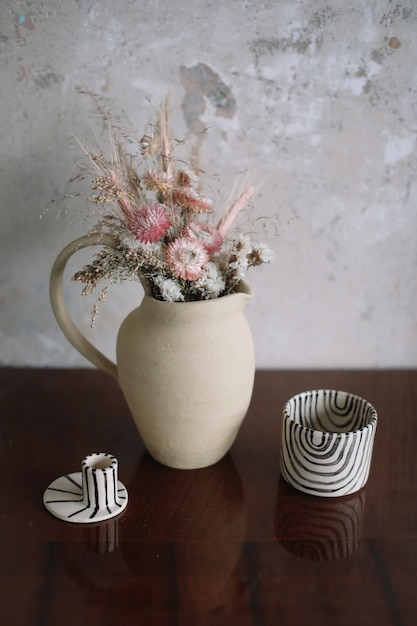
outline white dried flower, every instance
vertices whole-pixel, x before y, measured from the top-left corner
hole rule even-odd
[[[237,238],[234,244],[235,249],[238,250],[240,255],[246,255],[250,254],[253,248],[251,238],[247,235],[240,233]]]
[[[127,233],[120,238],[120,246],[128,249],[134,251],[146,251],[147,253],[151,253],[158,257],[161,257],[162,246],[159,242],[153,243],[144,243],[138,240],[133,233]]]
[[[152,278],[153,282],[160,292],[161,296],[164,301],[171,302],[183,302],[185,299],[184,294],[182,293],[180,285],[174,280],[170,278],[166,278],[160,275]]]
[[[214,262],[209,262],[204,267],[203,275],[195,284],[202,293],[204,298],[207,299],[214,298],[220,295],[225,290],[225,281],[219,270]]]
[[[248,259],[247,255],[243,255],[238,257],[233,261],[230,262],[228,266],[232,272],[233,279],[236,281],[243,279],[246,275],[249,264],[248,263]]]
[[[265,244],[261,243],[256,243],[253,247],[251,252],[249,255],[249,259],[250,265],[255,266],[259,265],[263,263],[269,263],[274,259],[275,255],[273,251]]]
[[[125,233],[120,239],[120,243],[121,247],[126,248],[130,250],[137,250],[141,248],[142,244],[136,238],[133,234],[134,233]]]

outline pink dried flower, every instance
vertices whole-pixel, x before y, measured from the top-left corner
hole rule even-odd
[[[206,223],[201,223],[192,221],[187,226],[185,230],[185,235],[191,238],[198,239],[205,247],[210,254],[211,254],[217,251],[221,248],[223,242],[223,238],[220,232],[210,224]]]
[[[177,204],[189,211],[197,213],[204,213],[212,211],[213,203],[212,199],[199,195],[192,187],[182,187],[180,188],[174,189],[172,197]]]
[[[152,191],[159,192],[165,194],[169,193],[172,189],[174,184],[174,179],[169,173],[156,169],[151,170],[147,170],[144,174],[143,178],[147,189]]]
[[[139,241],[143,243],[152,243],[157,241],[163,237],[171,224],[171,221],[167,213],[167,207],[159,203],[155,203],[150,205],[145,205],[134,212],[130,220],[130,228],[132,232]]]
[[[236,220],[237,216],[247,202],[253,194],[255,190],[255,186],[248,186],[240,195],[220,221],[218,225],[218,228],[223,237],[224,237],[229,230],[234,221]]]
[[[198,280],[202,275],[204,266],[209,260],[209,255],[204,245],[197,239],[189,237],[179,237],[169,244],[166,254],[167,262],[174,274],[179,277],[188,280]]]

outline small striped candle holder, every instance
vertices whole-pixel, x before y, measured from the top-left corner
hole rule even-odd
[[[298,490],[315,496],[332,497],[349,495],[361,489],[366,483],[369,475],[374,439],[377,423],[377,412],[369,402],[353,394],[342,391],[330,390],[316,390],[299,393],[287,401],[283,410],[281,462],[281,472],[285,481]]]
[[[121,513],[127,505],[128,497],[126,488],[118,479],[118,461],[113,455],[106,453],[91,453],[84,458],[81,465],[81,472],[64,475],[52,482],[44,492],[43,501],[46,508],[57,518],[74,523],[92,523],[107,520]]]

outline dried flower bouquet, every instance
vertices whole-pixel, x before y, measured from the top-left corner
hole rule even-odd
[[[254,186],[248,186],[231,202],[222,216],[216,216],[212,199],[201,193],[200,172],[198,167],[186,166],[175,157],[174,148],[177,144],[172,138],[167,101],[159,107],[156,121],[140,141],[141,173],[135,165],[136,157],[128,154],[122,142],[117,139],[114,130],[110,130],[112,153],[110,160],[95,152],[83,140],[79,142],[94,169],[93,193],[88,199],[99,208],[100,217],[92,232],[112,235],[119,242],[116,249],[104,247],[94,256],[94,260],[73,275],[73,280],[84,282],[83,294],[92,293],[103,279],[111,283],[126,279],[137,278],[148,283],[152,294],[157,300],[183,302],[217,298],[231,293],[250,267],[271,261],[273,254],[266,244],[253,242],[251,237],[236,230],[236,219],[253,194]],[[107,293],[108,285],[99,293],[99,300],[103,302]],[[95,305],[93,321],[97,311]]]

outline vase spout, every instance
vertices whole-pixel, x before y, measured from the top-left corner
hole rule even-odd
[[[252,299],[253,295],[253,290],[249,284],[245,281],[241,280],[237,286],[234,293],[238,293],[243,295],[246,296],[246,300]]]

